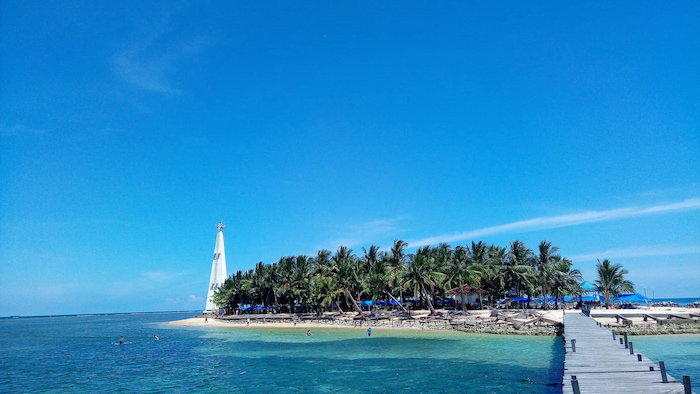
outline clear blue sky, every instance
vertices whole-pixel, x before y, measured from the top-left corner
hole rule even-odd
[[[517,238],[534,249],[543,238],[551,242],[593,281],[596,258],[608,258],[630,270],[628,277],[651,297],[700,297],[700,5],[697,1],[653,2],[524,3],[520,2],[218,2],[57,2],[8,0],[0,4],[0,316],[46,314],[204,309],[218,220],[224,219],[228,272],[277,261],[281,255],[312,254],[321,248],[389,246],[396,237],[414,246],[447,240],[452,246],[477,240],[504,245]]]

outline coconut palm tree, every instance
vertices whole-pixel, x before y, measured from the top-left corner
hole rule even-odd
[[[344,246],[340,246],[331,260],[331,269],[330,273],[337,284],[343,291],[352,304],[358,314],[362,316],[362,311],[353,295],[351,290],[355,290],[359,287],[360,279],[358,273],[358,269],[357,258],[352,254],[352,250]]]
[[[550,286],[552,296],[555,297],[555,309],[558,309],[558,303],[559,299],[567,295],[577,295],[581,293],[580,283],[584,280],[582,274],[578,269],[571,270],[572,262],[565,258],[563,258],[554,263],[551,279]]]
[[[598,278],[595,282],[599,292],[604,294],[606,307],[612,303],[612,298],[620,294],[624,291],[634,292],[634,284],[630,281],[625,279],[623,276],[629,272],[618,264],[612,265],[608,259],[604,259],[602,262],[598,259],[596,270]]]
[[[437,286],[445,275],[436,268],[437,249],[426,246],[417,250],[415,254],[409,255],[406,273],[406,280],[408,285],[414,289],[414,297],[420,296],[426,303],[432,316],[437,313],[433,306],[431,296],[427,289]]]
[[[532,283],[534,278],[534,273],[533,264],[534,256],[531,250],[527,248],[523,242],[515,240],[510,243],[507,254],[504,260],[504,268],[505,288],[515,290],[518,296],[522,296],[528,288],[532,287]]]
[[[557,261],[561,260],[560,256],[555,253],[560,249],[555,246],[553,247],[550,242],[543,240],[539,245],[539,255],[536,256],[535,263],[538,278],[544,300],[544,309],[549,309],[547,301],[547,296],[549,293],[549,286],[554,266]]]
[[[455,247],[450,259],[448,266],[445,272],[444,287],[445,289],[449,288],[458,287],[460,290],[464,287],[465,281],[468,277],[467,265],[468,261],[468,254],[467,249],[463,246],[459,245]],[[466,306],[464,302],[461,302],[461,309],[466,311]]]
[[[403,292],[404,283],[403,282],[403,272],[405,268],[405,250],[408,244],[402,240],[395,239],[389,253],[388,260],[391,275],[390,276],[389,283],[390,287],[398,288],[399,292],[399,298],[402,302],[404,301]]]

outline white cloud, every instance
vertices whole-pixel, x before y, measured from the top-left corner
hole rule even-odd
[[[153,49],[152,40],[146,40],[131,48],[118,52],[112,59],[112,70],[118,78],[127,83],[149,92],[157,93],[174,96],[181,95],[181,90],[173,86],[171,79],[177,73],[180,63],[196,55],[207,42],[207,40],[200,38],[171,47],[162,52],[157,52]]]
[[[620,258],[643,257],[678,255],[695,254],[700,254],[700,246],[693,245],[689,246],[677,245],[652,245],[650,246],[636,246],[611,249],[599,252],[576,255],[568,257],[574,262],[589,261]]]
[[[656,215],[665,213],[682,212],[700,209],[700,197],[675,203],[642,207],[632,207],[598,211],[591,211],[557,216],[543,217],[509,223],[465,232],[456,234],[436,236],[409,242],[410,247],[416,247],[446,242],[451,243],[497,234],[538,230],[565,227],[583,224],[610,221],[642,216]]]
[[[174,273],[164,272],[146,272],[141,274],[141,276],[149,280],[149,281],[158,282],[163,282],[177,277],[181,275],[179,275]]]
[[[327,249],[334,250],[340,246],[355,247],[353,246],[361,245],[386,235],[394,233],[399,230],[396,224],[401,218],[395,218],[393,219],[379,219],[361,223],[349,225],[339,232],[339,237],[327,241],[316,249]]]

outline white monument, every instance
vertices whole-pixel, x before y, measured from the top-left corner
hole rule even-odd
[[[213,297],[214,293],[219,286],[223,285],[227,275],[223,231],[224,226],[221,221],[216,227],[218,229],[213,259],[210,279],[207,297],[206,308],[204,313],[219,311],[216,305],[213,301]]]

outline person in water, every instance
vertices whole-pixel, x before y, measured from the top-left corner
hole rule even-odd
[[[157,334],[154,334],[154,338],[155,340],[159,340],[159,336],[158,338]]]
[[[124,343],[124,337],[122,336],[120,336],[119,345],[123,345]]]
[[[367,332],[369,337],[370,335],[371,337],[371,328],[372,327],[368,328]]]
[[[311,335],[311,330],[307,330],[307,334],[306,335],[310,337]]]

